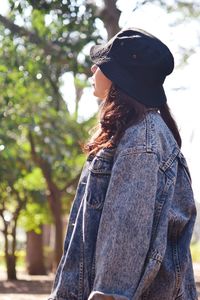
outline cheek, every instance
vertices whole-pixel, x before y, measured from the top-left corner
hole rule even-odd
[[[109,80],[108,79],[105,83],[105,87],[108,91],[110,89],[112,82]]]
[[[111,85],[111,81],[107,78],[105,76],[101,76],[100,83],[101,81],[101,88],[106,91],[108,91],[110,89]]]
[[[99,94],[100,98],[105,99],[107,96],[109,92],[111,85],[111,83],[107,81],[103,80],[102,80],[100,84],[97,88],[97,90]]]
[[[112,82],[99,70],[98,70],[95,75],[94,77],[95,83],[95,88],[94,95],[102,99],[105,99],[107,96],[111,86]]]

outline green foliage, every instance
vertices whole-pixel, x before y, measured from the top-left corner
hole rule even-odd
[[[30,231],[34,230],[36,233],[40,234],[41,232],[41,224],[47,224],[52,222],[51,214],[47,213],[48,212],[47,203],[43,201],[42,203],[37,201],[35,198],[33,201],[28,203],[26,206],[26,210],[23,210],[20,216],[20,218],[18,224],[19,225],[25,229],[26,231]]]
[[[38,9],[34,9],[31,16],[32,22],[32,26],[33,28],[39,35],[44,37],[47,33],[48,35],[48,31],[45,25],[45,17],[43,13],[39,10]]]
[[[200,263],[200,242],[196,242],[196,243],[191,244],[191,253],[193,262],[197,262]]]
[[[83,48],[92,40],[96,41],[99,37],[99,32],[95,26],[96,12],[96,7],[95,5],[84,0],[52,1],[41,1],[23,0],[16,3],[16,1],[10,0],[11,11],[10,14],[10,18],[15,19],[20,17],[28,27],[29,30],[36,33],[36,37],[31,38],[37,43],[36,47],[28,41],[27,37],[22,38],[23,45],[26,49],[28,48],[37,49],[37,55],[39,55],[41,60],[45,59],[46,56],[47,64],[51,63],[51,68],[57,68],[59,64],[59,74],[67,71],[71,71],[75,74],[84,71],[88,72],[88,66],[89,68],[87,57],[81,63],[77,63],[77,56],[81,53]],[[48,48],[49,42],[55,50],[49,51],[47,56],[45,55],[45,44]],[[56,49],[60,49],[63,55],[62,57],[56,54]],[[32,52],[30,56],[34,56]]]
[[[78,57],[87,43],[98,38],[98,32],[94,25],[95,15],[95,6],[84,1],[31,1],[23,0],[18,2],[10,0],[10,12],[8,17],[12,21],[20,20],[31,35],[23,35],[16,31],[5,30],[4,26],[0,23],[0,119],[1,123],[0,130],[0,177],[1,181],[0,190],[0,209],[10,213],[12,219],[18,206],[22,204],[19,220],[19,224],[27,230],[39,231],[40,224],[52,222],[52,217],[47,204],[49,192],[47,178],[62,192],[63,211],[68,211],[75,193],[77,181],[70,184],[80,173],[85,157],[80,146],[88,138],[88,129],[93,125],[95,118],[79,123],[77,121],[77,115],[70,115],[67,106],[60,93],[61,79],[64,72],[69,71],[75,75],[75,87],[81,90],[87,85],[88,61],[84,54],[81,64],[77,63]],[[53,49],[60,49],[61,53],[65,53],[65,57],[61,59]],[[80,76],[80,72],[84,72],[86,76]]]
[[[29,200],[26,205],[26,209],[22,210],[18,224],[22,227],[27,231],[33,230],[37,233],[41,233],[41,225],[44,224],[51,223],[52,221],[51,215],[48,208],[45,191],[46,187],[46,183],[40,169],[36,167],[31,172],[27,174],[23,177],[21,177],[15,185],[19,190],[22,189],[26,190],[29,194]]]
[[[26,254],[25,250],[17,250],[15,251],[16,261],[16,265],[18,270],[23,270],[23,272],[26,268]],[[6,270],[5,259],[5,253],[2,251],[0,251],[0,272],[4,271]]]

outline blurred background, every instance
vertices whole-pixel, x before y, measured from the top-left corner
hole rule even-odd
[[[89,81],[91,63],[88,56],[90,47],[96,43],[101,43],[112,37],[120,28],[132,26],[144,29],[155,35],[168,45],[175,57],[175,70],[164,83],[169,105],[178,124],[183,141],[182,150],[187,159],[191,172],[197,208],[200,212],[200,196],[199,171],[200,161],[199,82],[200,52],[200,2],[187,0],[137,0],[37,0],[0,0],[0,167],[0,279],[20,279],[21,274],[38,275],[47,275],[53,273],[61,257],[69,212],[85,157],[79,146],[86,141],[89,135],[89,129],[95,125],[98,108],[98,100],[94,98]],[[200,263],[200,219],[198,215],[191,246],[194,264]]]

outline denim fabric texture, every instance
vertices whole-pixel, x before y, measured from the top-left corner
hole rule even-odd
[[[191,300],[197,300],[191,257],[189,248],[196,215],[196,211],[191,184],[191,180],[186,161],[173,136],[158,112],[149,112],[141,122],[128,128],[116,148],[106,148],[99,151],[95,156],[89,155],[83,168],[72,207],[65,241],[63,255],[57,270],[52,292],[48,299],[55,300]]]

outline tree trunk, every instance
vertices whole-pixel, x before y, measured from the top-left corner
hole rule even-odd
[[[29,231],[28,233],[27,231],[27,249],[26,247],[27,254],[26,252],[27,258],[27,265],[28,273],[31,275],[46,275],[46,271],[44,263],[43,248],[43,242],[42,233],[40,234],[38,234],[33,231]]]
[[[117,9],[116,4],[117,0],[104,0],[104,7],[101,12],[100,15],[101,20],[102,20],[107,31],[108,36],[108,40],[116,34],[120,29],[119,24],[119,20],[121,13],[122,12]]]
[[[7,274],[7,279],[10,280],[15,280],[17,279],[16,272],[16,257],[15,255],[7,254],[6,253],[6,258]]]
[[[6,261],[7,275],[7,279],[10,280],[15,280],[17,279],[16,268],[16,256],[14,254],[10,254],[9,251],[8,233],[8,227],[9,226],[5,225],[4,235],[5,241],[5,253]]]
[[[16,272],[16,257],[13,252],[11,255],[10,251],[10,247],[11,249],[8,238],[9,233],[8,230],[8,226],[5,221],[4,224],[4,230],[5,248],[5,256],[7,271],[7,279],[10,280],[15,280],[17,279]]]

